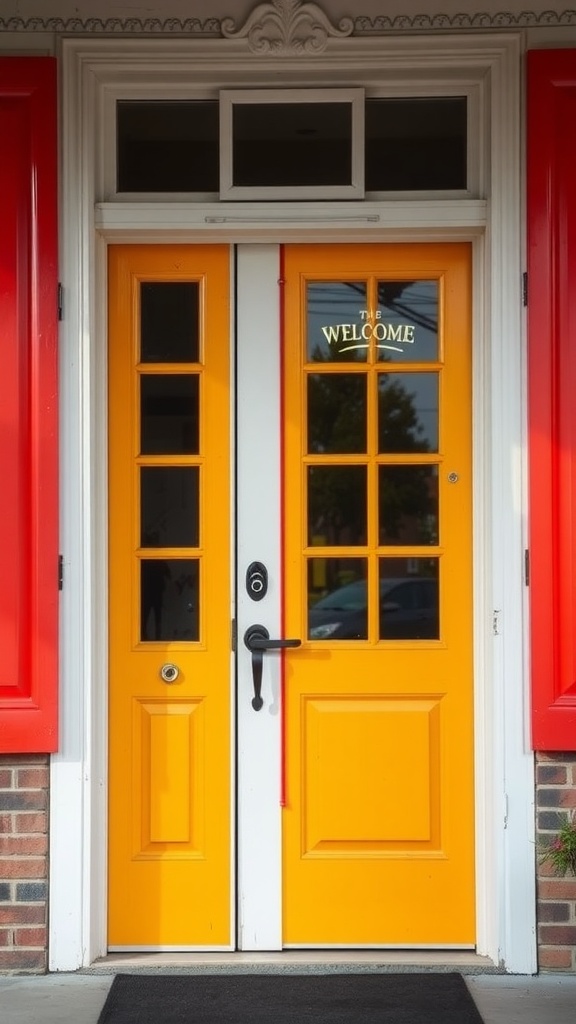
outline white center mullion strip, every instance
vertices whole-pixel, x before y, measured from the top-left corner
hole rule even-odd
[[[262,692],[263,708],[256,712],[250,704],[254,695],[251,656],[242,639],[248,626],[259,623],[267,628],[271,637],[280,637],[281,614],[280,457],[280,360],[279,249],[278,245],[239,245],[237,275],[237,510],[237,557],[238,601],[237,605],[238,837],[238,939],[241,950],[271,950],[281,948],[281,764],[280,661],[278,652],[263,653]],[[254,601],[246,591],[246,570],[253,561],[264,563],[268,572],[268,592],[262,600]]]

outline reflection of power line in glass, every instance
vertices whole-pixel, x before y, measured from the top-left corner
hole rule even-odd
[[[437,281],[408,282],[402,281],[378,282],[378,299],[380,312],[387,310],[392,316],[406,318],[410,321],[434,333],[438,327]],[[363,307],[355,308],[356,298],[366,305],[367,289],[365,283],[343,282],[322,282],[308,285],[309,311],[311,315],[324,313],[329,310],[335,317],[338,310],[345,306],[349,315],[363,311]],[[350,307],[354,302],[354,310]]]

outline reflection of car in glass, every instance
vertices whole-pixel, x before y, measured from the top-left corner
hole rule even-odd
[[[438,610],[438,583],[437,579],[417,577],[382,580],[380,584],[380,639],[437,639],[439,635]],[[329,593],[309,609],[308,633],[309,639],[367,639],[367,589],[365,580],[358,580]]]

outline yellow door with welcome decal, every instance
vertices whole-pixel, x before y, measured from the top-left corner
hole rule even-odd
[[[205,246],[112,246],[109,261],[109,553],[110,604],[109,947],[147,948],[230,945],[231,900],[230,834],[231,810],[229,415],[229,248]]]
[[[268,615],[266,602],[283,593],[284,621],[271,635],[303,639],[300,647],[284,651],[283,701],[267,681],[266,666],[278,653],[264,653],[263,708],[249,713],[252,732],[237,748],[256,762],[254,799],[236,807],[241,834],[261,837],[283,801],[282,891],[278,891],[284,946],[459,946],[474,945],[471,453],[470,250],[467,245],[288,245],[267,284],[284,290],[282,323],[269,319],[257,333],[251,311],[266,308],[253,281],[250,308],[238,348],[278,346],[282,353],[281,410],[262,388],[259,403],[267,451],[280,422],[277,476],[270,470],[241,499],[249,503],[238,519],[262,516],[254,552],[239,541],[238,589],[242,591],[249,560],[261,557],[263,531],[273,530],[284,567],[260,604],[247,603],[237,636]],[[230,435],[230,254],[227,246],[112,246],[110,252],[109,374],[110,552],[110,715],[109,944],[111,948],[231,948],[233,907],[243,896],[231,890],[235,818],[230,795],[234,750],[232,693]],[[276,763],[285,762],[285,783],[271,798],[258,790],[263,752]],[[258,738],[283,710],[283,751]],[[237,677],[241,711],[252,688],[246,656]],[[283,497],[283,520],[270,513],[279,491]],[[257,859],[256,870],[275,874],[275,867]],[[244,440],[236,438],[240,475]]]
[[[473,945],[475,940],[472,637],[470,246],[429,245],[289,246],[284,253],[284,463],[285,637],[303,637],[303,647],[285,652],[285,752],[287,777],[284,814],[283,913],[285,946]]]

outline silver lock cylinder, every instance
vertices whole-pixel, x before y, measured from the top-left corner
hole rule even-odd
[[[167,683],[171,683],[175,682],[179,675],[180,671],[177,665],[170,663],[166,663],[161,666],[160,675],[163,681]]]

